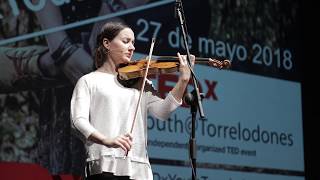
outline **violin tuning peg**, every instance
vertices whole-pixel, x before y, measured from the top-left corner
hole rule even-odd
[[[223,61],[223,66],[226,68],[230,68],[231,64],[230,60],[227,60],[227,59]]]

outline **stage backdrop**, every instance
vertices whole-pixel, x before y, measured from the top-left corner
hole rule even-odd
[[[182,2],[188,31],[188,46],[191,53],[198,57],[229,58],[232,63],[231,69],[223,70],[203,65],[196,65],[194,71],[199,81],[200,89],[204,96],[202,102],[205,118],[199,118],[198,112],[196,123],[197,174],[199,179],[252,180],[300,180],[304,179],[304,157],[302,120],[301,73],[300,10],[299,1],[286,0],[280,1],[228,0],[224,1],[214,0],[186,0]],[[75,81],[91,67],[96,34],[103,23],[112,20],[121,20],[131,26],[136,34],[134,59],[139,60],[148,54],[152,36],[157,38],[153,54],[160,56],[176,56],[177,52],[186,53],[183,38],[175,8],[175,0],[154,1],[138,0],[129,1],[69,0],[10,1],[0,0],[0,93],[0,111],[1,115],[0,130],[0,161],[37,163],[46,168],[53,174],[73,174],[82,175],[85,151],[81,142],[75,137],[70,129],[69,108],[71,95]],[[192,171],[190,164],[188,145],[191,129],[191,119],[190,108],[185,104],[174,112],[167,121],[161,121],[151,116],[148,117],[148,136],[149,154],[155,180],[166,179],[190,179]],[[54,62],[52,54],[66,37],[70,43],[77,46],[78,50],[67,59],[74,68],[68,68]],[[164,98],[177,81],[177,73],[149,77]],[[194,89],[191,83],[187,90],[190,92]]]

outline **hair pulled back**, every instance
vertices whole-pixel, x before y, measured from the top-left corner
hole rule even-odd
[[[131,28],[125,24],[121,22],[107,22],[101,29],[100,33],[98,35],[96,40],[95,59],[95,67],[98,68],[102,66],[105,61],[107,61],[107,59],[108,49],[104,47],[103,42],[104,37],[110,41],[112,41],[119,33],[119,32],[126,28]]]

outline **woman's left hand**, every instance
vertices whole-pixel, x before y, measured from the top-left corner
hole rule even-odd
[[[179,68],[180,74],[179,79],[176,85],[175,86],[171,91],[171,93],[175,99],[179,102],[182,102],[182,99],[185,91],[190,79],[191,71],[188,64],[187,59],[186,60],[187,56],[185,55],[180,55],[180,53],[177,53],[177,55],[179,59],[180,64]],[[195,56],[194,55],[190,55],[191,64],[191,68],[193,68],[195,60]]]
[[[189,82],[190,77],[191,73],[189,66],[188,67],[187,56],[185,55],[180,55],[180,53],[177,53],[177,56],[178,54],[180,64],[179,69],[180,75],[179,79],[183,81],[184,82]],[[190,55],[191,64],[191,68],[193,68],[195,60],[195,56],[194,55]]]

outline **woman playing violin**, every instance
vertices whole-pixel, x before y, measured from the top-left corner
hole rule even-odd
[[[136,120],[131,133],[130,129],[140,91],[134,88],[127,88],[120,84],[117,79],[117,68],[121,64],[130,62],[135,49],[134,44],[135,38],[134,33],[131,28],[119,22],[110,22],[105,24],[97,38],[97,45],[95,59],[96,70],[81,77],[76,84],[71,101],[71,119],[73,127],[85,137],[85,143],[87,150],[87,161],[86,170],[88,179],[125,179],[148,180],[153,179],[153,176],[150,165],[147,152],[147,112],[159,119],[166,120],[175,109],[182,104],[182,98],[190,77],[190,70],[186,61],[186,56],[182,56],[177,52],[180,64],[179,69],[180,74],[178,82],[165,99],[156,96],[153,88],[148,88],[143,92]],[[147,86],[151,87],[151,81],[148,81]],[[191,56],[192,66],[195,58]]]

